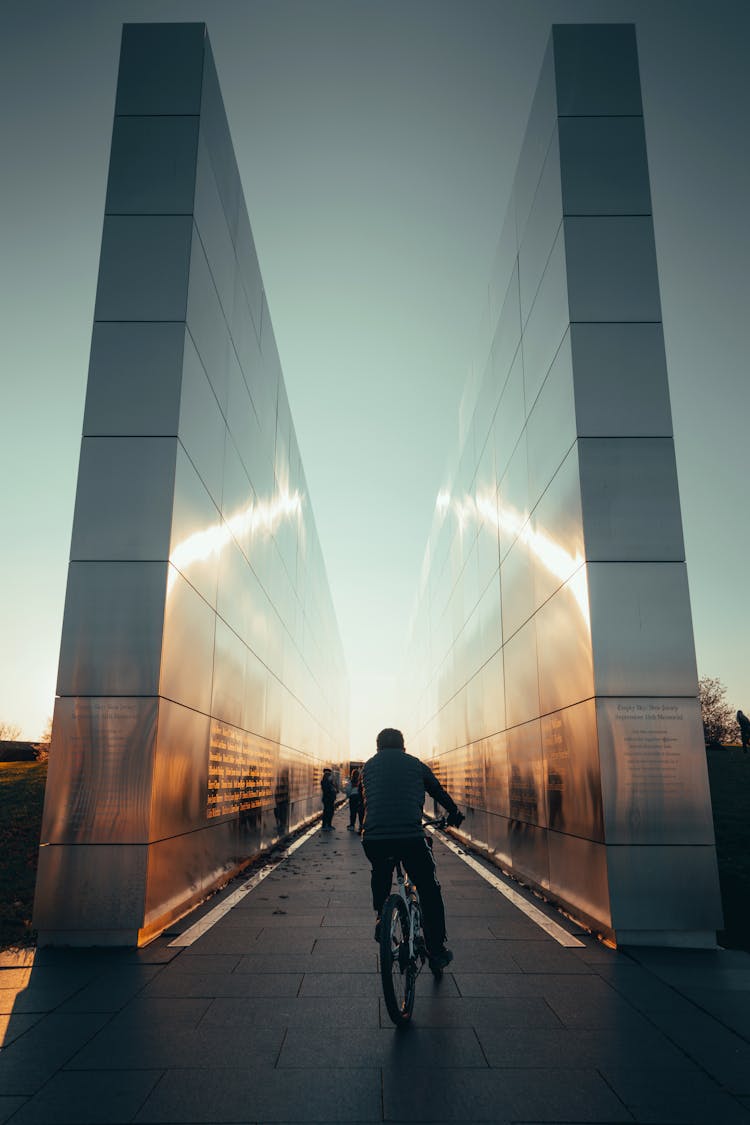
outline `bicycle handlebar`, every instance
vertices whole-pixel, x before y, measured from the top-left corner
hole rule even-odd
[[[447,815],[433,818],[423,817],[423,824],[427,826],[434,826],[438,828],[445,828],[447,824]]]

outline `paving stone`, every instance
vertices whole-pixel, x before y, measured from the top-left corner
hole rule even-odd
[[[142,1125],[179,1122],[201,1123],[248,1122],[325,1122],[366,1123],[382,1121],[380,1072],[375,1068],[337,1071],[337,1085],[322,1080],[317,1071],[287,1069],[267,1071],[251,1068],[238,1072],[210,1070],[167,1071],[133,1120]]]
[[[383,994],[380,973],[311,973],[304,974],[299,995],[325,997],[345,1000],[347,996],[364,997],[379,997]],[[425,971],[419,977],[417,989],[418,995],[429,995],[436,986],[432,975]],[[439,987],[442,995],[458,996],[458,989],[451,973],[445,973]]]
[[[494,1068],[550,1068],[559,1067],[562,1060],[571,1068],[598,1068],[621,1065],[624,1058],[632,1065],[649,1069],[657,1068],[683,1070],[695,1068],[688,1058],[663,1035],[653,1028],[646,1028],[637,1036],[633,1036],[629,1029],[572,1030],[567,1028],[480,1028],[475,1032],[490,1066]]]
[[[598,1074],[594,1070],[552,1069],[486,1071],[451,1068],[423,1070],[419,1082],[404,1082],[402,1073],[396,1068],[383,1070],[385,1122],[412,1121],[433,1123],[438,1120],[478,1123],[508,1120],[517,1121],[599,1123],[632,1121],[631,1114]]]
[[[345,973],[352,972],[377,972],[377,952],[375,944],[372,940],[368,945],[344,952],[333,950],[322,945],[316,948],[314,954],[294,953],[280,955],[266,954],[253,954],[242,957],[235,973],[239,975],[245,972],[268,972],[272,973],[287,972]]]
[[[241,959],[240,955],[222,954],[204,954],[199,943],[192,947],[184,948],[180,956],[160,971],[165,974],[197,973],[201,974],[212,973],[232,973],[240,963]]]
[[[13,1013],[0,1014],[0,1048],[7,1046],[22,1035],[42,1019],[44,1013],[25,1014]]]
[[[324,911],[314,914],[291,914],[282,907],[274,907],[274,909],[261,912],[257,910],[231,910],[222,920],[222,929],[243,928],[247,930],[256,929],[259,933],[263,933],[269,929],[278,930],[288,927],[291,919],[295,931],[308,930],[317,932],[321,926]]]
[[[515,958],[515,949],[518,943],[513,943],[513,953],[510,947],[511,943],[504,943],[497,940],[482,941],[470,940],[453,940],[449,933],[448,944],[454,954],[453,971],[471,967],[472,971],[493,973],[498,972],[521,972],[520,967]]]
[[[689,1071],[651,1070],[607,1066],[602,1068],[602,1075],[639,1122],[647,1122],[651,1125],[733,1125],[749,1125],[750,1111],[734,1098],[721,1089],[706,1076],[694,1069]]]
[[[212,1001],[207,998],[155,998],[137,997],[129,1002],[123,1009],[111,1018],[112,1026],[130,1027],[136,1033],[144,1026],[159,1028],[167,1035],[173,1026],[195,1027],[200,1023]]]
[[[733,1094],[750,1095],[750,1046],[733,1032],[725,1028],[712,1017],[697,1010],[684,1014],[657,1012],[651,1015],[652,1022],[657,1026],[692,1059],[723,1087]]]
[[[323,1068],[337,1071],[342,1068],[375,1066],[412,1068],[458,1067],[487,1068],[487,1062],[473,1029],[439,1029],[413,1026],[403,1032],[392,1028],[341,1028],[335,1025],[322,1037],[313,1037],[303,1028],[288,1028],[277,1064],[280,1068]],[[334,1079],[338,1085],[338,1073]]]
[[[543,999],[531,998],[524,999],[492,998],[465,999],[458,997],[445,997],[441,995],[425,995],[418,993],[412,1018],[415,1026],[426,1027],[484,1028],[552,1028],[561,1026],[559,1019]],[[381,1026],[392,1026],[381,998]]]
[[[138,1070],[134,1071],[106,1071],[82,1074],[64,1071],[53,1076],[46,1086],[20,1109],[13,1119],[13,1125],[106,1125],[130,1122],[147,1095],[161,1077],[159,1070]]]
[[[284,1028],[244,1025],[241,1036],[228,1036],[225,1026],[202,1025],[197,1028],[175,1026],[166,1035],[163,1028],[145,1025],[136,1030],[111,1023],[106,1027],[68,1061],[65,1068],[70,1070],[145,1069],[271,1067],[275,1065],[284,1037]]]
[[[159,966],[151,965],[142,966],[130,965],[122,968],[117,972],[109,972],[82,988],[62,1004],[58,1010],[62,1012],[115,1012],[123,1008],[131,999],[139,994],[161,971]]]
[[[5,1096],[0,1096],[0,1125],[4,1125],[10,1118],[28,1099],[24,1097],[14,1096],[7,1097]]]
[[[379,1027],[378,1002],[376,998],[346,998],[333,1010],[330,998],[312,997],[296,997],[292,999],[277,998],[272,1001],[255,1001],[219,998],[213,1001],[204,1018],[202,1026],[241,1027],[263,1025],[270,1027],[287,1026],[304,1026],[310,1029],[324,1029],[333,1024],[341,1026]]]
[[[7,1095],[31,1095],[37,1092],[65,1063],[76,1051],[99,1031],[108,1017],[102,1014],[66,1015],[51,1013],[40,1020],[0,1053],[0,1089]]]
[[[536,973],[589,974],[593,972],[592,968],[575,956],[573,951],[556,944],[550,938],[550,943],[515,943],[513,949],[513,957],[518,966],[524,971]]]
[[[204,997],[209,998],[226,997],[249,998],[293,997],[298,994],[303,977],[302,973],[283,973],[203,974],[192,973],[163,975],[143,989],[142,998],[191,997]]]

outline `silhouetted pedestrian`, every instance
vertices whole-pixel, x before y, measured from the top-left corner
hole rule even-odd
[[[740,731],[743,753],[747,753],[750,745],[750,720],[741,710],[737,710],[736,718]]]
[[[323,773],[321,780],[321,787],[323,811],[322,822],[322,831],[329,831],[333,830],[332,820],[334,810],[335,798],[339,790],[333,777],[332,771],[329,767],[325,767]]]
[[[363,812],[360,771],[356,766],[351,773],[348,784],[348,791],[350,818],[348,828],[351,832],[356,830],[355,822],[358,820],[359,830],[362,831]]]

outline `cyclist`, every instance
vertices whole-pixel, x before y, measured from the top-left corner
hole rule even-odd
[[[377,753],[365,763],[362,772],[364,815],[362,839],[365,853],[372,866],[371,879],[373,906],[377,914],[375,941],[379,940],[381,909],[390,891],[394,861],[400,859],[418,891],[422,908],[424,933],[431,968],[441,969],[451,962],[453,955],[445,946],[446,935],[444,906],[432,851],[431,840],[425,836],[422,824],[422,811],[426,792],[448,811],[448,825],[458,827],[464,818],[450,796],[442,787],[429,767],[419,759],[405,752],[403,733],[387,727],[377,735]]]

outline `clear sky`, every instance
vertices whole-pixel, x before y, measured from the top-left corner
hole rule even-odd
[[[750,313],[750,156],[748,151],[750,4],[717,0],[378,0],[81,0],[5,3],[0,4],[0,198],[0,721],[17,723],[27,738],[39,737],[53,703],[107,175],[121,23],[142,20],[207,20],[353,687],[352,757],[370,751],[376,729],[406,721],[393,712],[393,686],[443,469],[457,438],[457,414],[539,67],[552,22],[633,21],[637,26],[661,296],[699,673],[723,679],[732,705],[750,710],[747,578],[750,544],[747,497]]]

